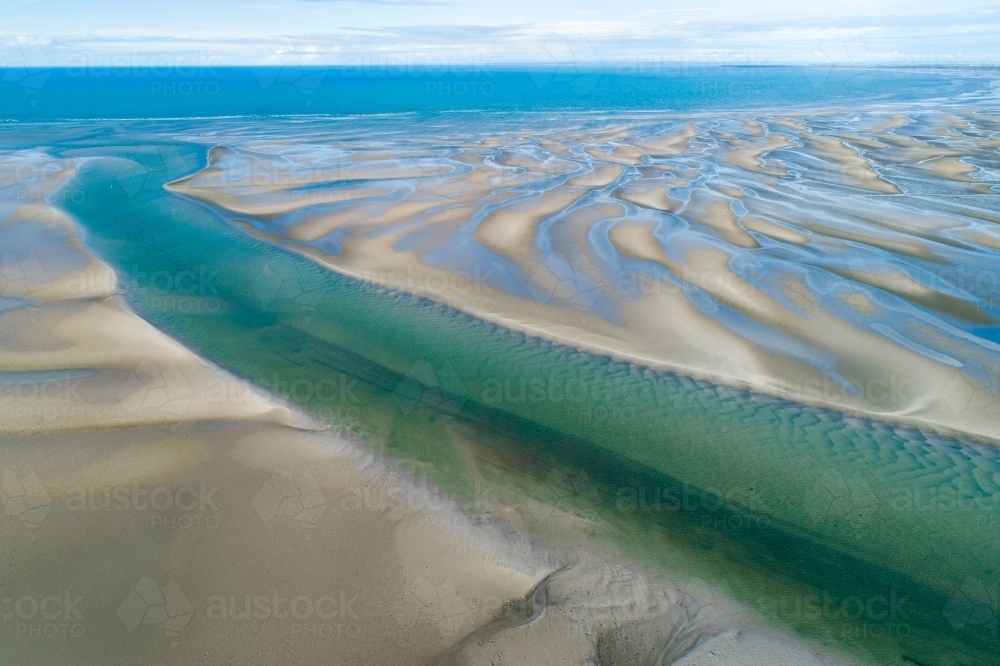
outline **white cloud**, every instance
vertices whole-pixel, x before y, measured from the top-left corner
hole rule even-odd
[[[541,52],[568,45],[607,64],[641,59],[696,59],[738,62],[809,62],[830,51],[832,43],[864,41],[864,49],[842,50],[858,63],[930,64],[960,62],[997,64],[1000,15],[992,11],[877,16],[845,15],[834,21],[800,16],[780,20],[757,14],[730,12],[707,8],[690,8],[659,14],[659,20],[574,20],[489,24],[339,25],[320,31],[291,31],[283,35],[240,29],[190,31],[122,29],[53,33],[0,33],[0,55],[6,62],[46,65],[72,64],[119,57],[204,59],[216,65],[259,63],[267,54],[288,46],[306,54],[314,64],[354,64],[361,60],[396,58],[405,63],[444,59],[449,62],[535,62]]]

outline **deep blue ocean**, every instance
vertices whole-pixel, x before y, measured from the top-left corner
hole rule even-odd
[[[542,111],[575,110],[690,111],[751,108],[780,108],[907,101],[988,94],[995,73],[983,70],[931,70],[840,67],[750,67],[662,64],[647,71],[635,67],[601,68],[582,65],[533,69],[485,66],[456,69],[377,67],[308,68],[304,67],[76,67],[46,69],[7,67],[0,81],[0,118],[10,120],[42,120],[80,118],[168,118],[315,114],[337,115],[469,111]]]

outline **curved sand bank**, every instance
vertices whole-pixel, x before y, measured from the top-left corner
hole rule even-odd
[[[235,133],[223,142],[241,151],[214,151],[211,168],[168,186],[174,191],[210,203],[245,231],[289,248],[341,273],[441,302],[506,327],[635,363],[884,420],[994,441],[1000,439],[996,295],[1000,282],[995,266],[996,202],[984,173],[967,166],[989,160],[996,129],[982,113],[949,111],[912,117],[873,111],[853,118],[829,112],[788,117],[707,116],[693,122],[642,117],[629,122],[590,120],[528,134],[498,125],[489,138],[462,132],[431,139],[414,127],[405,139],[379,136],[377,125],[366,129],[375,138],[362,146],[345,131],[318,130],[282,144],[283,162],[274,160],[275,147]],[[357,180],[329,176],[331,161],[345,174],[380,173],[363,183],[391,190],[346,201]],[[252,215],[246,203],[265,192],[272,206],[286,206],[286,213]],[[968,129],[927,138],[931,128],[960,126]],[[239,177],[255,173],[255,185]]]
[[[546,556],[524,540],[471,520],[436,493],[400,475],[355,445],[203,360],[131,312],[118,293],[117,276],[83,247],[73,221],[49,204],[19,204],[16,189],[1,192],[0,232],[5,240],[0,289],[0,396],[3,509],[0,542],[6,567],[0,583],[16,604],[19,622],[3,624],[7,656],[15,663],[302,663],[494,663],[495,653],[547,663],[621,664],[626,658],[667,664],[687,653],[696,665],[704,648],[750,641],[736,650],[745,664],[822,663],[809,652],[739,623],[722,602],[693,585],[683,589],[582,553]],[[160,303],[158,307],[211,307],[211,289],[204,284],[187,305]],[[58,177],[38,178],[49,194],[70,171],[65,167]],[[149,290],[161,279],[195,279],[195,275],[150,276]],[[49,616],[58,604],[59,623]]]

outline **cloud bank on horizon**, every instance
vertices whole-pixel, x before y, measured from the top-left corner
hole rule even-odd
[[[832,0],[819,6],[781,0],[752,8],[735,0],[681,0],[665,8],[662,3],[645,0],[555,2],[543,0],[512,0],[498,4],[471,0],[218,0],[209,4],[185,0],[156,4],[105,0],[87,4],[67,0],[0,0],[0,67],[23,66],[316,65],[384,66],[435,63],[442,65],[520,63],[546,64],[576,62],[631,66],[643,71],[678,62],[769,64],[1000,65],[1000,11],[995,6],[960,0],[945,4],[926,1],[876,0],[869,2]]]

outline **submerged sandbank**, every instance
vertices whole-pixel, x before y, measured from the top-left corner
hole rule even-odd
[[[488,136],[461,128],[439,137],[379,135],[363,146],[347,131],[319,130],[280,142],[262,142],[237,130],[220,140],[235,151],[215,149],[210,168],[169,185],[170,190],[209,203],[240,228],[350,276],[432,299],[509,328],[635,363],[884,420],[994,441],[1000,438],[996,293],[1000,283],[993,259],[997,200],[985,167],[995,129],[980,111],[956,112],[977,134],[946,133],[927,139],[928,128],[958,123],[951,109],[910,115],[873,110],[852,117],[832,111],[790,116],[708,115],[692,123],[680,119],[584,120],[527,133],[497,123]],[[254,214],[246,202],[267,200],[267,214]],[[384,189],[365,194],[356,183]]]
[[[253,662],[265,655],[270,662],[419,663],[492,663],[495,651],[553,663],[568,656],[610,665],[639,654],[666,663],[703,644],[729,640],[735,630],[765,649],[740,651],[750,664],[798,663],[787,656],[811,654],[748,626],[703,588],[683,588],[578,550],[546,554],[510,527],[474,522],[445,497],[403,475],[332,430],[200,358],[133,313],[121,297],[118,277],[83,246],[74,222],[50,204],[17,204],[15,196],[0,218],[0,232],[17,241],[3,259],[0,359],[4,510],[0,542],[8,568],[3,585],[16,599],[20,622],[9,625],[8,655],[31,662],[182,663]],[[32,601],[41,609],[60,603],[61,623],[31,610]],[[71,170],[67,163],[61,177],[42,180],[50,193]]]

